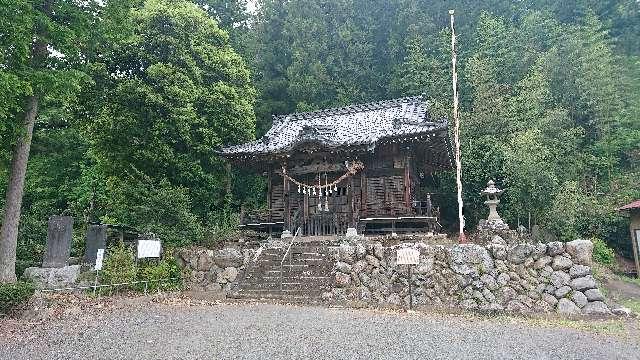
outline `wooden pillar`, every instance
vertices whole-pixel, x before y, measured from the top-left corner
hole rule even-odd
[[[366,174],[366,170],[365,170],[360,173],[361,184],[361,188],[360,186],[361,192],[361,210],[362,212],[366,212],[367,208],[367,185]]]
[[[272,183],[273,177],[273,170],[270,166],[267,175],[267,182],[268,180],[267,188],[267,192],[268,214],[268,218],[269,222],[273,222],[272,208],[273,210],[273,197],[272,193],[273,187]]]
[[[289,183],[286,178],[287,177],[283,176],[283,192],[284,208],[285,206],[284,213],[284,229],[287,230],[293,231],[291,228],[290,207],[289,190]]]
[[[405,158],[404,163],[404,199],[405,205],[407,209],[411,209],[411,190],[410,167],[410,157],[408,154]]]
[[[347,195],[348,211],[349,221],[350,227],[355,227],[354,206],[353,195],[354,181],[352,175],[350,178],[349,176],[349,181],[347,187]]]
[[[632,246],[633,251],[634,255],[634,260],[636,268],[636,276],[640,279],[640,247],[639,249],[640,241],[640,209],[632,209],[630,213],[630,227]]]
[[[228,162],[225,163],[226,181],[227,179],[225,186],[226,184],[226,191],[227,195],[230,195],[231,194],[232,186],[232,171],[231,164]]]

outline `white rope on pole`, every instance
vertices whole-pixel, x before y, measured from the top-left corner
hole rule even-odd
[[[463,205],[462,192],[461,169],[460,146],[460,138],[458,104],[457,76],[456,67],[457,59],[455,46],[456,40],[454,25],[454,9],[449,10],[450,17],[451,37],[452,67],[453,106],[454,134],[455,153],[456,173],[457,192],[459,225],[459,242],[465,242],[464,229]]]

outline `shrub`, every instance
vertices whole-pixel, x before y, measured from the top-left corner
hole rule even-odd
[[[135,260],[135,255],[132,248],[127,247],[124,243],[120,242],[117,245],[109,247],[109,248],[105,257],[104,264],[100,276],[100,282],[104,284],[127,283],[135,281],[137,272]]]
[[[140,267],[138,270],[138,280],[148,281],[147,288],[148,291],[159,290],[169,290],[178,288],[181,284],[181,271],[174,257],[169,253],[165,253],[164,258],[155,263],[147,262],[144,266],[139,263]],[[169,279],[174,278],[177,280],[165,281],[160,282],[156,280]],[[143,290],[145,286],[144,284],[139,284],[138,289]]]
[[[604,240],[598,238],[594,238],[592,241],[594,246],[593,251],[593,260],[597,263],[609,266],[613,264],[615,260],[614,252],[613,249],[608,246]]]
[[[15,283],[0,283],[0,313],[6,313],[15,307],[25,302],[33,295],[35,288],[33,284],[29,282],[19,281]]]

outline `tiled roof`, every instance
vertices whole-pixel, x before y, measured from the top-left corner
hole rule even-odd
[[[630,203],[619,208],[617,209],[623,211],[625,210],[640,209],[640,200],[636,200],[636,201]]]
[[[229,156],[240,155],[254,155],[287,153],[300,144],[311,142],[317,143],[326,148],[336,148],[349,146],[364,145],[370,148],[374,148],[377,142],[389,138],[399,138],[437,132],[446,135],[447,125],[446,119],[434,120],[429,117],[427,102],[420,96],[416,96],[329,109],[310,112],[276,116],[271,129],[262,138],[252,142],[223,148],[220,154]]]

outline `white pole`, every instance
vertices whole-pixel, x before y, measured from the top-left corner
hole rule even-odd
[[[459,224],[459,242],[465,242],[464,229],[464,225],[462,191],[461,170],[460,147],[460,140],[458,104],[457,76],[456,67],[457,60],[455,46],[456,41],[454,25],[454,10],[449,10],[450,17],[451,37],[452,65],[452,76],[453,98],[453,109],[454,131],[455,156],[456,170],[457,193]]]

